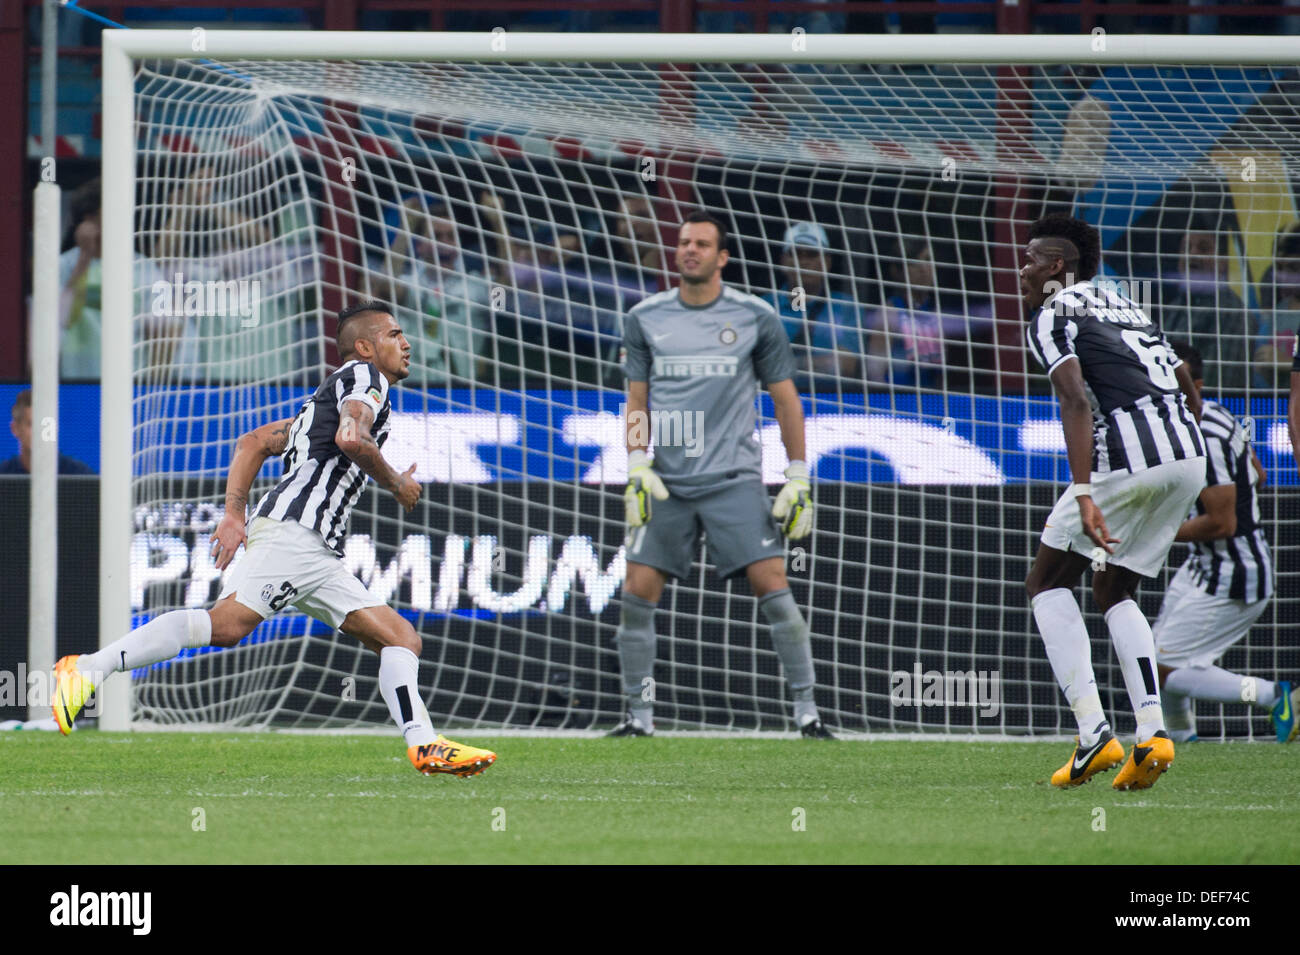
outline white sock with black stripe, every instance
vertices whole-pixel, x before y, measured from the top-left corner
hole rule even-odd
[[[1143,743],[1165,727],[1156,672],[1154,639],[1148,622],[1135,601],[1128,599],[1113,605],[1104,615],[1121,668],[1137,724],[1136,740]]]
[[[406,647],[388,646],[380,651],[379,681],[381,694],[389,709],[391,717],[402,731],[407,747],[433,743],[437,736],[418,690],[418,675],[419,657]]]

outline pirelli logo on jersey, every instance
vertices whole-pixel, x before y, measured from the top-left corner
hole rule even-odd
[[[653,369],[656,376],[677,378],[696,377],[735,377],[739,366],[739,358],[735,356],[679,356],[666,355],[654,357]]]

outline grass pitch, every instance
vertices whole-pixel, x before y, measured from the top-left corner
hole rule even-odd
[[[66,739],[50,733],[0,733],[0,863],[1300,863],[1294,823],[1300,788],[1300,745],[1181,745],[1173,768],[1150,791],[1119,793],[1110,788],[1113,771],[1072,792],[1052,789],[1047,778],[1071,751],[1068,743],[919,742],[904,740],[826,743],[798,740],[659,738],[648,739],[504,738],[467,734],[464,741],[495,749],[500,760],[483,775],[468,780],[416,774],[395,737],[264,734],[113,734],[85,731]],[[60,840],[73,826],[80,837]]]

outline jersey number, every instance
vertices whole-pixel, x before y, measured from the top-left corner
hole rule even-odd
[[[1121,332],[1123,340],[1137,355],[1145,367],[1152,384],[1166,391],[1174,391],[1179,387],[1176,375],[1172,366],[1169,353],[1161,338],[1147,336],[1134,329],[1126,329]]]
[[[291,598],[297,594],[298,590],[287,581],[283,581],[281,585],[280,592],[272,597],[267,602],[271,609],[275,611],[280,611]]]

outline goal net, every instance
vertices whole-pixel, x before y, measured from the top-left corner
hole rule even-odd
[[[1277,566],[1278,598],[1224,665],[1262,677],[1295,672],[1295,547],[1280,530],[1295,513],[1295,471],[1281,402],[1300,305],[1295,72],[1269,40],[1094,37],[552,37],[520,35],[237,34],[106,34],[106,292],[104,496],[105,638],[170,608],[210,606],[222,582],[207,553],[235,440],[244,431],[293,414],[336,363],[333,313],[364,298],[389,302],[413,347],[412,376],[393,389],[393,430],[384,455],[425,484],[421,502],[409,516],[372,485],[353,515],[344,563],[424,636],[422,687],[439,726],[589,729],[612,724],[624,708],[614,641],[624,567],[621,316],[640,299],[674,285],[673,253],[680,218],[701,206],[730,226],[732,255],[723,280],[778,307],[798,358],[817,508],[813,536],[788,548],[787,575],[811,628],[822,717],[842,729],[1057,735],[1072,725],[1031,619],[1022,585],[1045,515],[1069,477],[1054,398],[1026,351],[1016,273],[1028,223],[1048,211],[1072,211],[1101,229],[1105,275],[1205,357],[1207,390],[1249,421],[1270,480],[1261,509]],[[135,723],[344,727],[388,724],[372,653],[306,617],[285,612],[234,649],[197,652],[131,675],[128,718]],[[656,719],[666,729],[789,729],[789,704],[769,635],[746,583],[719,581],[704,546],[689,575],[667,589],[657,614]],[[1087,602],[1098,680],[1118,729],[1132,732],[1131,711],[1101,623]],[[1267,735],[1267,716],[1244,706],[1201,708],[1201,735]],[[758,406],[766,483],[776,484],[787,461],[767,396]],[[709,438],[688,420],[660,422],[688,445]],[[1164,580],[1143,589],[1143,607],[1154,619]],[[254,485],[254,500],[281,474],[272,460]],[[929,63],[940,41],[948,65]]]

